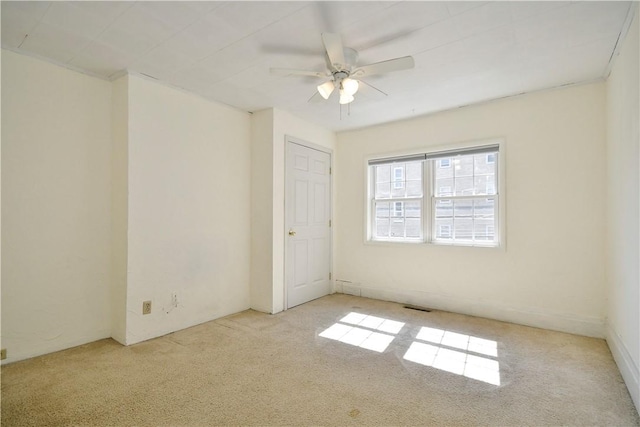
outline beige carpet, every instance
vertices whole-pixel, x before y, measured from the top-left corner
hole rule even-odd
[[[247,311],[126,348],[109,339],[2,367],[2,426],[96,425],[101,426],[144,425],[471,425],[638,425],[640,421],[605,341],[438,311],[426,312],[407,309],[398,304],[344,295],[332,295],[273,316]]]

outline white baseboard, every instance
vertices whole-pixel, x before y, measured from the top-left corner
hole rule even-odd
[[[481,317],[529,326],[586,336],[600,338],[605,338],[605,330],[604,319],[545,311],[536,311],[522,307],[514,307],[502,306],[488,301],[460,298],[440,294],[418,291],[382,289],[363,286],[358,283],[341,282],[336,288],[336,292],[352,295],[419,306],[439,310]]]
[[[73,337],[65,340],[43,340],[36,342],[27,342],[25,346],[25,342],[7,342],[8,340],[3,340],[3,347],[7,348],[7,359],[1,361],[1,365],[8,364],[60,351],[94,342],[103,339],[110,338],[110,331],[104,330],[100,330],[90,335]]]
[[[640,412],[640,377],[639,368],[632,358],[625,344],[615,330],[608,324],[607,331],[607,335],[606,339],[610,349],[627,387],[638,412]]]

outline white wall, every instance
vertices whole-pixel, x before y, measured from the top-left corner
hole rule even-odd
[[[338,165],[336,177],[339,190],[337,209],[337,254],[336,279],[350,281],[343,290],[368,296],[588,335],[604,336],[604,236],[605,146],[604,83],[599,83],[523,96],[338,135]],[[506,245],[504,249],[392,244],[365,244],[365,156],[473,140],[483,140],[496,137],[503,138],[505,151],[501,157],[506,163],[506,192],[501,199],[506,202]]]
[[[249,276],[250,266],[250,115],[134,76],[129,76],[128,190],[127,345],[250,308]],[[142,316],[142,302],[152,300],[152,314]],[[170,295],[177,292],[179,306],[172,309]]]
[[[112,83],[112,107],[111,116],[112,120],[111,185],[111,323],[111,336],[122,344],[126,343],[127,262],[128,252],[128,137],[129,121],[128,117],[129,91],[129,77],[125,76]]]
[[[254,113],[252,121],[252,169],[255,174],[253,178],[252,212],[254,217],[252,221],[252,255],[260,257],[252,261],[252,308],[273,313],[281,312],[284,308],[284,265],[285,237],[284,220],[286,135],[291,137],[334,150],[336,145],[336,137],[335,133],[282,110],[269,109]],[[271,211],[263,218],[258,219],[262,214],[262,210],[271,204]],[[270,217],[271,221],[264,221]]]
[[[273,294],[272,290],[273,268],[273,173],[273,109],[268,109],[253,113],[251,121],[251,309],[269,313],[273,312]]]
[[[640,356],[640,319],[639,315],[640,299],[640,226],[640,160],[639,123],[640,119],[639,60],[640,42],[638,8],[607,83],[607,194],[607,267],[608,299],[607,340],[637,407],[640,408],[640,386],[639,378]]]
[[[110,336],[110,206],[111,84],[40,61],[3,50],[2,58],[2,345],[7,349],[9,362],[50,352]]]

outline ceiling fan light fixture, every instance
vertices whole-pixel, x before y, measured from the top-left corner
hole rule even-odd
[[[344,92],[352,96],[357,92],[359,87],[359,83],[357,80],[349,78],[345,78],[342,82],[342,88]]]
[[[340,98],[339,103],[343,105],[346,104],[348,104],[354,101],[354,96],[350,94],[346,93],[346,91],[342,90],[340,92]]]
[[[320,94],[325,100],[328,99],[331,94],[335,88],[335,84],[331,81],[327,81],[321,85],[317,86],[317,89]]]

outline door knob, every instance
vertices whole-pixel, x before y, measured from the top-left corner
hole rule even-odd
[[[291,236],[295,236],[296,234],[296,232],[292,229],[290,229],[288,233]]]

